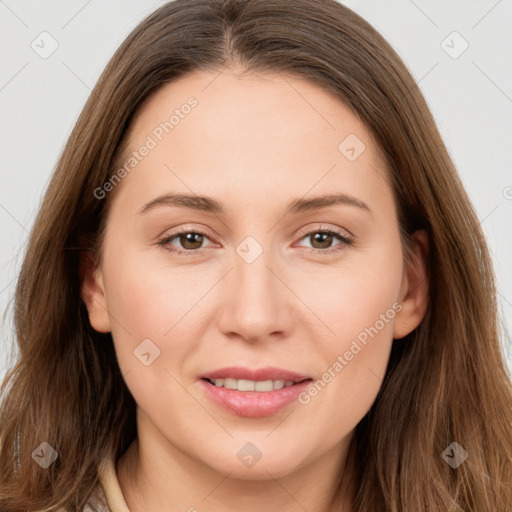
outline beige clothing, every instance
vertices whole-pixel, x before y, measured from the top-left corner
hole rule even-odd
[[[130,512],[122,493],[117,476],[114,461],[111,459],[103,463],[101,467],[99,476],[101,485],[98,491],[98,495],[91,498],[84,509],[84,512]]]

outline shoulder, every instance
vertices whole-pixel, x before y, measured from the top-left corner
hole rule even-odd
[[[84,506],[81,510],[81,512],[112,512],[108,505],[102,488],[98,485],[98,489],[95,489]],[[65,508],[59,508],[56,512],[69,512],[69,509]],[[40,512],[45,512],[43,511],[37,511]]]
[[[91,496],[84,507],[82,512],[111,512],[110,508],[109,508],[105,494],[101,485],[98,485],[95,491]]]

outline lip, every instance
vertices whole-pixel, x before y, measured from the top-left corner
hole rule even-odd
[[[278,380],[293,381],[297,383],[310,378],[310,376],[301,374],[288,370],[275,367],[268,367],[257,369],[251,369],[243,367],[234,366],[232,367],[224,367],[201,375],[200,378],[206,379],[225,378],[243,379],[256,381],[273,380]]]
[[[228,411],[239,416],[252,418],[269,416],[279,412],[296,400],[298,395],[306,389],[312,382],[312,378],[295,372],[278,368],[270,367],[253,370],[240,367],[229,367],[213,371],[202,375],[199,382],[206,395],[213,401]],[[257,380],[282,380],[295,381],[292,386],[265,392],[241,391],[216,386],[207,379],[224,378],[230,378],[259,381]]]

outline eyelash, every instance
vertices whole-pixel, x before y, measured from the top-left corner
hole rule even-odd
[[[335,246],[327,249],[319,249],[308,247],[302,247],[309,253],[324,255],[329,255],[335,252],[346,249],[347,246],[353,245],[353,239],[335,230],[321,227],[317,229],[309,231],[301,236],[300,240],[317,233],[332,235],[336,237],[341,242]],[[187,250],[177,250],[170,247],[170,242],[180,235],[192,233],[201,235],[208,238],[210,237],[204,232],[200,230],[193,230],[188,228],[184,228],[159,240],[157,243],[171,253],[175,253],[179,255],[191,256],[195,255],[201,251],[201,249]]]

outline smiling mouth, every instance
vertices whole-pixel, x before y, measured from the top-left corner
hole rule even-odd
[[[291,387],[300,382],[310,381],[313,379],[305,379],[296,382],[292,380],[270,380],[256,381],[244,379],[226,378],[219,378],[213,379],[206,378],[202,379],[217,387],[218,387],[245,392],[267,392],[281,389],[287,387]]]

